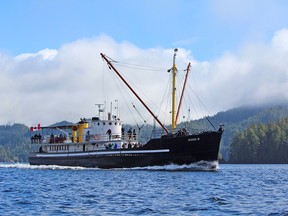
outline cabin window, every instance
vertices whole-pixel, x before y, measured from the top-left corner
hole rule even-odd
[[[105,125],[105,122],[103,122],[103,125]]]
[[[98,121],[97,125],[99,126],[100,124]]]
[[[115,125],[117,125],[117,122],[115,122]]]
[[[112,125],[112,122],[109,122],[109,125]]]

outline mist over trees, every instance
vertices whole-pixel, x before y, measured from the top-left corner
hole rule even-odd
[[[225,112],[221,112],[214,116],[214,119],[224,124],[225,131],[222,137],[220,149],[221,155],[222,158],[227,161],[231,159],[230,155],[231,151],[231,145],[235,136],[240,132],[242,132],[248,128],[254,125],[271,123],[275,122],[276,123],[283,119],[288,117],[288,105],[280,105],[282,106],[266,107],[244,107],[232,109]],[[243,142],[242,145],[246,145]]]

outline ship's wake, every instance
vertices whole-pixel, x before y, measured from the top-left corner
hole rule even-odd
[[[10,168],[27,169],[41,169],[58,170],[80,170],[95,169],[99,169],[97,168],[89,168],[74,166],[67,166],[49,165],[31,165],[27,163],[0,163],[0,168]]]
[[[219,169],[219,165],[218,161],[201,161],[187,165],[179,165],[173,164],[161,166],[154,166],[142,167],[128,168],[126,169],[139,170],[146,170],[165,171],[216,171]]]
[[[25,163],[0,163],[0,168],[8,168],[29,169],[39,169],[60,170],[141,170],[162,171],[216,171],[220,168],[219,167],[218,161],[202,161],[194,163],[187,165],[179,165],[173,164],[161,166],[149,166],[145,167],[123,168],[105,169],[95,168],[77,167],[69,166],[47,165],[32,165]]]

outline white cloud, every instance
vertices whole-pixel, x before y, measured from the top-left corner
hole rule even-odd
[[[288,35],[288,29],[282,29],[275,33],[275,35],[272,40],[272,44],[274,48],[275,49],[281,51],[287,52],[288,50],[288,39],[287,41]]]
[[[287,36],[287,30],[281,30],[276,32],[270,44],[249,44],[243,47],[238,51],[234,53],[227,53],[215,60],[209,63],[209,71],[210,77],[206,80],[209,86],[212,90],[210,96],[206,97],[208,102],[210,98],[218,98],[211,106],[216,108],[216,110],[222,109],[226,109],[237,106],[246,105],[253,105],[288,102],[288,64],[287,60],[288,56],[287,42],[283,39]],[[201,92],[205,92],[203,88]]]
[[[40,52],[34,53],[27,53],[21,54],[15,57],[14,59],[19,61],[23,61],[28,59],[31,58],[36,58],[38,57],[42,59],[43,60],[52,60],[57,54],[57,50],[51,49],[47,49],[49,48],[38,51]]]
[[[118,42],[108,36],[102,35],[98,37],[83,39],[64,45],[58,50],[45,49],[35,53],[24,54],[14,57],[0,54],[0,99],[1,103],[0,110],[0,124],[5,124],[9,122],[20,122],[29,125],[33,125],[39,122],[45,125],[54,123],[61,120],[78,121],[80,117],[96,116],[97,112],[96,103],[107,101],[107,109],[110,109],[110,100],[114,103],[112,108],[114,112],[115,98],[119,100],[120,113],[124,116],[124,120],[131,121],[132,117],[125,106],[128,105],[133,110],[130,100],[135,97],[126,91],[127,87],[114,80],[115,74],[109,70],[106,64],[100,57],[100,51],[117,61],[160,68],[162,70],[136,70],[134,64],[128,67],[116,66],[121,72],[132,84],[137,86],[136,90],[149,104],[159,117],[167,122],[168,118],[161,115],[157,108],[161,106],[164,111],[170,112],[170,106],[166,107],[167,101],[162,100],[167,85],[168,77],[167,69],[172,67],[173,49],[164,49],[160,47],[146,49],[142,49],[128,42]],[[270,44],[248,44],[236,52],[225,53],[217,59],[207,62],[197,62],[193,57],[190,50],[179,49],[177,56],[178,75],[184,76],[182,69],[186,68],[188,62],[192,62],[192,69],[187,90],[190,100],[184,100],[184,111],[188,107],[192,108],[191,101],[198,101],[192,97],[193,91],[197,93],[212,114],[221,111],[238,106],[271,103],[279,103],[288,100],[288,64],[286,60],[288,56],[287,39],[288,29],[283,29],[275,33]],[[139,103],[133,102],[146,120],[152,121]],[[201,117],[208,114],[204,111],[197,114],[201,116],[195,116],[193,111],[193,118]],[[161,101],[163,105],[155,105]],[[121,99],[124,94],[126,100]],[[140,119],[136,113],[135,118]],[[152,102],[145,97],[151,98]],[[121,85],[120,89],[115,87]]]

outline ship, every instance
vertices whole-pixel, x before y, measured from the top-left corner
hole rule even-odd
[[[190,68],[190,63],[187,65],[186,76],[177,110],[176,105],[176,86],[175,88],[177,67],[175,62],[177,49],[174,49],[172,72],[172,109],[171,114],[172,118],[171,127],[167,128],[158,118],[123,77],[113,64],[112,60],[104,54],[100,53],[101,57],[107,64],[110,70],[116,73],[134,95],[154,118],[161,128],[158,133],[154,133],[148,141],[144,143],[139,143],[139,133],[131,128],[124,130],[123,123],[119,117],[109,112],[104,117],[102,104],[98,104],[98,114],[90,118],[82,118],[76,123],[69,123],[40,127],[32,127],[31,142],[30,146],[29,161],[30,165],[47,165],[74,166],[105,169],[118,168],[128,168],[147,167],[171,165],[188,165],[203,161],[208,162],[217,162],[218,158],[221,139],[224,130],[223,125],[219,125],[219,129],[203,131],[190,131],[185,128],[177,128],[177,122],[187,79]]]

